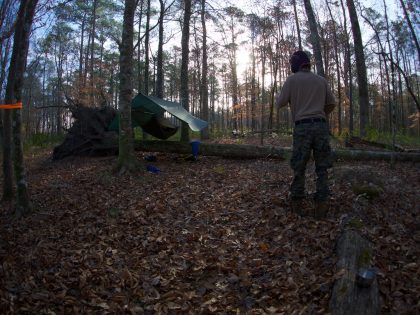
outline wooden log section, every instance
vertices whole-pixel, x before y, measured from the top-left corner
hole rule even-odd
[[[243,158],[247,159],[262,158],[289,159],[292,151],[291,147],[262,146],[233,144],[211,144],[201,143],[198,154],[206,156],[220,156],[234,158]],[[405,161],[420,162],[420,153],[407,153],[403,152],[397,153],[391,152],[352,150],[336,150],[333,152],[335,159],[350,160],[390,160],[394,153],[396,161]],[[191,147],[189,143],[184,143],[172,141],[135,141],[135,149],[139,151],[154,152],[163,152],[185,154],[191,153]]]
[[[292,151],[290,147],[265,146],[234,144],[213,144],[201,143],[199,147],[199,155],[208,156],[219,156],[231,158],[250,159],[264,158],[285,159],[289,159]],[[396,161],[405,161],[420,162],[420,153],[394,152],[371,151],[355,150],[335,150],[333,153],[335,159],[348,160],[391,160],[393,153]],[[191,154],[191,146],[189,143],[173,141],[149,140],[147,141],[135,141],[134,145],[136,151],[153,152],[159,152],[185,154]],[[102,145],[96,145],[93,149],[94,153],[91,155],[117,154],[118,150],[118,146],[116,141],[111,139],[107,140],[105,138]]]
[[[233,158],[243,158],[247,159],[262,158],[286,159],[291,152],[289,148],[285,148],[269,146],[243,145],[239,144],[211,144],[201,143],[199,147],[199,155],[208,156],[219,156]],[[188,143],[169,141],[139,141],[135,143],[135,149],[140,151],[159,152],[167,152],[185,154],[191,154],[191,145]]]
[[[340,237],[337,243],[337,254],[338,258],[337,265],[337,269],[339,276],[334,285],[329,307],[332,315],[371,315],[380,314],[379,292],[376,278],[370,287],[359,287],[356,283],[356,275],[359,268],[366,267],[370,267],[370,263],[372,255],[372,250],[369,242],[362,237],[358,232],[347,228]]]

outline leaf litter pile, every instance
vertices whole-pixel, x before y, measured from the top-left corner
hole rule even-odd
[[[362,219],[359,229],[374,245],[374,264],[377,268],[383,313],[413,314],[420,311],[419,252],[420,233],[419,215],[420,185],[419,166],[410,163],[398,164],[394,171],[384,162],[336,163],[337,166],[371,165],[385,180],[384,192],[372,201],[354,194],[346,180],[331,180],[333,196],[327,220],[318,221],[309,216],[300,217],[290,211],[288,190],[292,175],[287,161],[269,160],[236,160],[201,156],[197,162],[189,162],[170,154],[156,154],[157,162],[142,162],[162,170],[156,174],[146,172],[132,175],[117,175],[111,172],[117,157],[89,158],[74,158],[52,163],[45,152],[29,161],[28,172],[34,213],[24,218],[14,220],[11,207],[4,207],[0,214],[0,313],[55,314],[290,314],[328,314],[328,304],[334,282],[340,273],[336,268],[335,245],[344,216],[357,210]],[[307,172],[307,190],[314,192],[314,166],[310,165]],[[308,211],[312,207],[309,197],[306,206]],[[137,153],[137,158],[143,161],[143,154]]]

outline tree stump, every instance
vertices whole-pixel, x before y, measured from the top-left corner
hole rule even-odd
[[[359,268],[365,268],[370,267],[372,254],[371,244],[356,231],[347,227],[340,236],[337,243],[337,254],[338,258],[337,265],[337,269],[339,277],[336,281],[334,285],[329,307],[332,315],[371,315],[380,314],[380,310],[379,293],[377,280],[376,277],[370,287],[359,287],[356,283],[356,276]]]

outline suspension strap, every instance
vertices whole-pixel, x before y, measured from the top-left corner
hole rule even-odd
[[[11,104],[4,104],[0,105],[0,109],[22,109],[22,102],[17,102],[19,103]]]

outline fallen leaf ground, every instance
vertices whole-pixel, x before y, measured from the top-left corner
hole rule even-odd
[[[410,163],[400,163],[392,171],[385,162],[339,163],[335,166],[372,165],[387,181],[384,194],[371,202],[353,194],[348,183],[332,179],[331,210],[327,219],[320,221],[292,214],[287,196],[292,173],[286,161],[270,160],[235,160],[201,156],[197,162],[188,162],[176,155],[156,153],[157,162],[144,162],[142,152],[136,155],[144,165],[153,165],[161,170],[160,174],[144,173],[118,176],[111,172],[116,157],[88,158],[75,158],[52,162],[48,151],[42,151],[28,159],[28,175],[35,212],[31,215],[18,220],[13,218],[11,207],[3,204],[0,216],[0,314],[7,314],[261,314],[325,314],[336,275],[334,246],[345,214],[356,210],[362,213],[363,223],[359,228],[374,245],[374,262],[379,271],[378,278],[384,314],[414,314],[420,312],[419,248],[420,236],[419,208],[420,166]],[[307,187],[310,192],[314,190],[314,169],[312,165],[308,169]],[[308,199],[307,209],[312,208]]]

